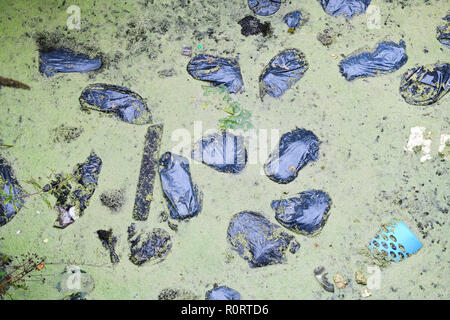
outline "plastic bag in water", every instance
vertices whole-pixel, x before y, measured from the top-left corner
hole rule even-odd
[[[283,20],[288,26],[292,31],[296,29],[307,21],[304,19],[301,11],[294,11],[285,15],[284,19]]]
[[[335,16],[344,15],[348,19],[355,15],[358,15],[364,13],[370,4],[371,0],[319,0],[322,7],[325,12],[330,15]]]
[[[259,80],[260,82],[260,94],[261,100],[267,94],[273,97],[278,97],[285,93],[284,92],[301,79],[308,68],[308,64],[302,52],[296,49],[288,49],[283,51],[273,58],[265,68],[262,73]]]
[[[316,161],[319,156],[319,140],[314,134],[314,133],[308,130],[296,128],[290,132],[283,134],[278,145],[269,157],[264,167],[266,175],[272,180],[281,184],[286,184],[294,180],[297,176],[299,171],[311,161]]]
[[[340,73],[349,81],[359,77],[376,76],[385,73],[397,70],[406,63],[408,58],[405,52],[405,43],[401,40],[399,44],[392,42],[380,42],[377,46],[374,52],[365,52],[352,55],[340,62]]]
[[[40,51],[40,62],[39,71],[49,78],[57,73],[83,72],[87,72],[97,70],[102,66],[102,61],[101,57],[90,58],[90,57],[84,54],[77,54],[67,49],[57,49],[49,51]]]
[[[160,261],[164,260],[170,251],[172,247],[172,242],[169,234],[165,230],[158,228],[154,228],[151,233],[146,233],[138,235],[135,239],[130,240],[130,251],[131,249],[130,261],[136,265],[141,265],[146,262],[151,260],[155,260]]]
[[[198,215],[201,210],[201,200],[196,186],[192,182],[189,167],[188,159],[178,155],[167,152],[161,156],[159,163],[160,168],[159,169],[162,186],[165,195],[168,201],[168,207],[170,211],[170,216],[174,219],[179,219],[179,220],[193,217]]]
[[[127,88],[119,86],[106,84],[91,84],[81,94],[79,99],[83,110],[94,110],[109,113],[114,113],[120,120],[133,124],[148,124],[152,122],[151,114],[143,98]]]
[[[224,85],[230,93],[237,93],[242,91],[243,87],[243,82],[240,67],[237,60],[213,56],[211,55],[201,54],[196,56],[188,63],[187,70],[190,75],[196,79],[210,82],[215,86],[219,86]]]
[[[244,211],[233,216],[228,228],[227,237],[228,241],[234,250],[238,252],[241,257],[248,261],[250,267],[261,267],[273,264],[283,263],[285,260],[285,253],[294,237],[282,231],[280,227],[272,223],[259,213]]]
[[[441,43],[449,48],[450,48],[450,14],[446,14],[448,15],[441,20],[447,21],[446,22],[446,24],[437,28],[437,40]]]
[[[244,143],[244,138],[241,136],[236,136],[229,132],[223,131],[220,133],[215,133],[202,137],[202,139],[195,144],[191,154],[192,159],[200,161],[218,171],[222,172],[238,174],[245,168],[247,160],[247,152]]]
[[[426,65],[409,69],[402,77],[400,88],[400,93],[407,103],[414,105],[429,105],[435,103],[445,95],[447,94],[450,89],[450,64],[446,63],[440,64]]]
[[[248,0],[248,5],[251,10],[257,15],[264,16],[268,16],[273,14],[277,12],[279,9],[281,5],[282,0]]]
[[[331,204],[331,200],[327,193],[320,190],[310,190],[299,193],[297,196],[286,199],[271,201],[271,207],[275,212],[275,217],[280,224],[292,231],[306,235],[315,235],[319,233],[325,224],[328,217]]]
[[[240,293],[226,286],[219,286],[207,291],[206,294],[206,300],[241,300],[241,298]]]
[[[23,192],[21,188],[14,176],[12,168],[8,165],[6,160],[0,157],[0,190],[3,193],[0,193],[0,227],[4,225],[10,221],[23,206],[25,200],[17,198],[23,194]],[[8,198],[11,197],[12,199]]]

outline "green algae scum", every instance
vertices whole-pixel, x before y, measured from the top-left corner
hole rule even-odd
[[[248,0],[149,0],[45,1],[5,0],[0,2],[0,285],[0,299],[26,300],[31,299],[203,299],[210,297],[252,299],[450,299],[449,279],[450,135],[449,50],[442,27],[450,8],[446,0],[362,0],[364,12],[343,11],[332,15],[332,1],[283,1],[264,8]],[[405,258],[394,262],[387,249],[373,254],[367,248],[378,231],[393,219],[401,222],[417,239],[419,250],[407,255],[408,243],[391,248]],[[211,133],[226,131],[245,138],[246,156],[238,171],[226,172],[219,169],[225,160],[233,164],[237,157],[229,144],[208,141],[208,165],[190,157],[194,144]],[[309,190],[323,190],[331,199],[328,205],[316,206],[303,200],[301,207],[286,201],[282,226],[271,207],[272,200],[289,199]],[[299,159],[307,142],[288,140],[281,151],[280,137],[298,128],[312,131],[319,141],[316,160]],[[384,62],[393,55],[374,52],[380,42],[404,43],[404,55],[395,66]],[[269,179],[263,168],[270,154],[279,170],[291,177],[285,184]],[[257,17],[267,32],[243,30],[239,22],[247,16]],[[283,17],[297,10],[308,18],[291,31]],[[349,82],[340,72],[341,60],[356,56],[349,69],[359,76]],[[183,158],[175,165],[164,163],[167,174],[163,180],[160,174],[166,151]],[[258,220],[237,221],[241,212],[254,212]],[[191,60],[197,61],[195,78],[186,70]],[[302,53],[296,57],[279,54],[292,49]],[[260,78],[264,75],[264,100],[260,96]],[[299,231],[312,229],[310,223],[320,226],[314,234]]]

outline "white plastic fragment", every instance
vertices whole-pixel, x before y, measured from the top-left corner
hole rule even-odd
[[[446,160],[450,160],[450,152],[446,157],[444,150],[449,147],[450,147],[450,134],[442,134],[440,137],[439,149],[438,150],[439,155],[444,156]]]
[[[431,146],[432,142],[431,137],[431,132],[424,127],[417,126],[411,128],[411,131],[407,145],[404,149],[411,152],[418,152],[422,151],[423,156],[420,158],[420,162],[424,162],[431,159]]]

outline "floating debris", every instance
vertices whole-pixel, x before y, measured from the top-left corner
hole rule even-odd
[[[334,40],[335,36],[335,32],[331,29],[327,28],[317,34],[317,40],[318,40],[323,44],[321,45],[327,46],[331,45]]]
[[[22,208],[24,204],[24,200],[19,197],[24,194],[24,193],[21,187],[15,177],[11,166],[7,162],[7,161],[0,156],[0,227],[12,220],[17,213]]]
[[[175,289],[171,288],[167,288],[162,290],[158,296],[158,300],[197,300],[198,298],[194,293],[188,290]]]
[[[282,0],[248,0],[248,5],[251,10],[257,15],[263,16],[267,16],[272,15],[278,11],[281,5]]]
[[[450,14],[447,14],[446,17],[442,18],[442,20],[446,21],[446,24],[437,28],[437,40],[442,44],[450,48]]]
[[[78,54],[68,49],[56,49],[48,51],[40,51],[40,62],[39,71],[49,78],[57,73],[86,72],[97,70],[102,66],[102,58],[99,56],[91,58],[87,55],[79,53]]]
[[[328,281],[327,276],[328,273],[325,272],[325,269],[322,265],[314,270],[314,274],[316,278],[321,285],[326,291],[330,292],[334,292],[334,285]]]
[[[363,285],[367,285],[367,280],[364,274],[359,270],[358,269],[355,273],[355,279],[356,283]]]
[[[169,234],[164,230],[159,228],[155,228],[149,233],[144,233],[139,235],[134,239],[130,241],[130,251],[131,249],[130,261],[136,265],[141,265],[148,261],[155,261],[159,262],[165,259],[172,247],[172,242]]]
[[[125,202],[126,201],[125,196],[125,190],[121,189],[116,189],[118,190],[111,190],[103,192],[100,196],[100,200],[102,205],[108,207],[111,211],[116,212],[117,212],[121,209]]]
[[[118,256],[115,251],[115,247],[117,243],[117,237],[113,235],[112,230],[113,229],[108,229],[110,230],[97,230],[97,234],[102,243],[103,246],[108,250],[109,250],[111,263],[115,264],[119,262],[120,260]]]
[[[303,16],[302,12],[297,10],[289,13],[284,16],[283,20],[289,28],[288,30],[290,33],[294,33],[296,29],[303,25],[308,20]]]
[[[333,280],[335,284],[338,289],[342,289],[346,287],[348,283],[347,279],[342,275],[338,273],[339,274],[334,275]]]
[[[348,19],[355,15],[364,14],[367,8],[370,4],[371,0],[319,0],[320,3],[324,11],[328,14],[333,16],[337,16],[344,15]]]
[[[272,32],[270,22],[261,23],[261,21],[257,18],[249,15],[238,21],[238,23],[241,27],[241,34],[245,36],[262,34],[265,37],[269,35],[271,35]]]
[[[2,77],[0,75],[0,88],[2,86],[14,88],[29,90],[31,89],[29,86],[19,81],[8,78]]]
[[[241,300],[241,296],[239,292],[226,286],[216,286],[212,289],[207,291],[205,295],[205,299],[208,300]]]
[[[192,55],[192,47],[190,46],[183,46],[182,53],[182,55],[191,57]],[[201,49],[200,47],[199,49]]]
[[[360,292],[360,296],[364,298],[370,297],[372,294],[372,292],[367,288],[364,289]]]
[[[63,124],[62,124],[54,129],[53,128],[54,140],[55,142],[60,143],[69,143],[78,138],[84,131],[83,127],[78,127],[70,126]]]

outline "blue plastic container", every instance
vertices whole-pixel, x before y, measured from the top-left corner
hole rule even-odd
[[[397,262],[405,259],[419,250],[422,246],[422,244],[415,234],[401,221],[394,220],[390,225],[386,226],[387,232],[381,230],[371,241],[369,247],[370,251],[372,252],[377,249],[380,253],[384,254],[387,260]]]

